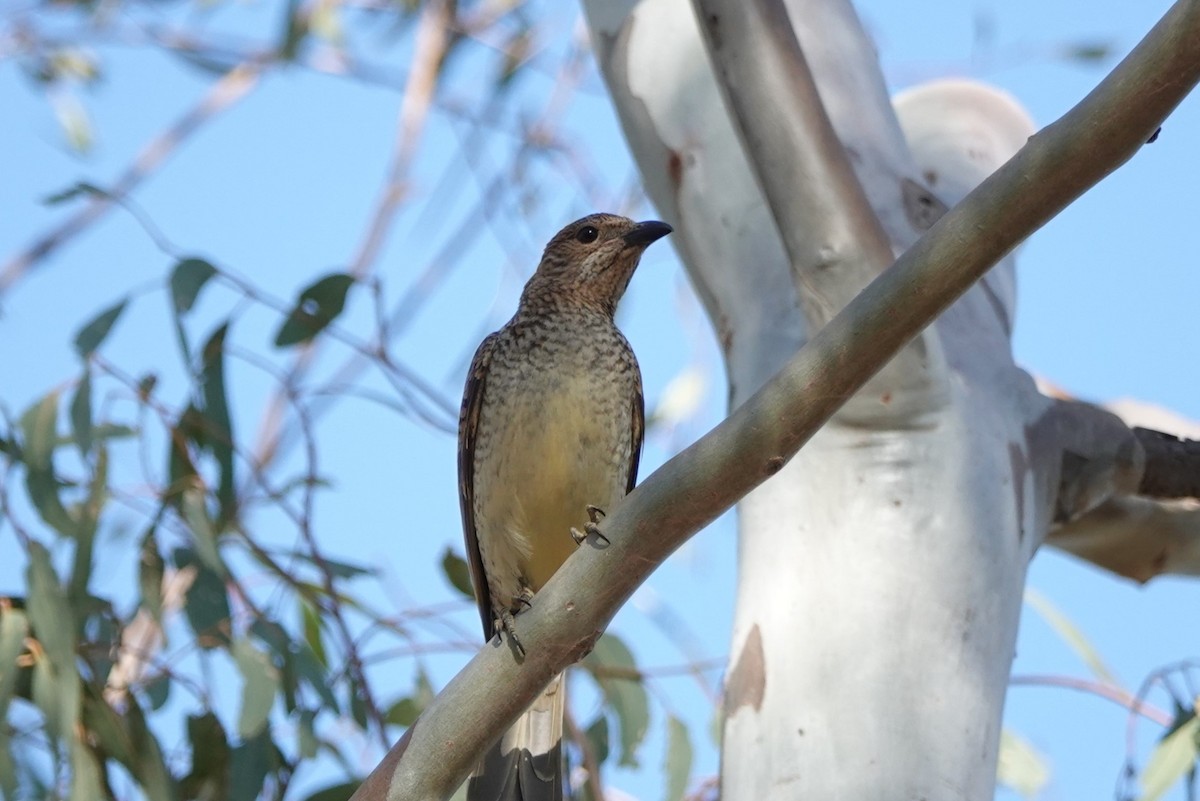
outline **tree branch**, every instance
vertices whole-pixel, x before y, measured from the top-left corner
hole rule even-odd
[[[851,166],[845,150],[825,110],[813,76],[783,4],[772,0],[694,0],[693,4],[724,99],[784,243],[808,323],[814,330],[822,326],[892,260],[891,246]],[[813,240],[811,231],[821,231],[822,239]]]
[[[1121,64],[1093,92],[1063,118],[1031,139],[1025,148],[936,223],[922,239],[877,278],[787,363],[784,369],[703,438],[657,470],[607,516],[603,529],[611,544],[600,548],[592,541],[568,559],[517,622],[528,654],[519,664],[510,648],[493,643],[483,648],[446,687],[353,797],[360,799],[448,799],[467,774],[478,756],[519,714],[552,677],[586,653],[622,603],[673,550],[783,466],[841,404],[996,261],[1100,179],[1132,157],[1200,78],[1200,0],[1180,0]]]
[[[1146,464],[1138,490],[1138,495],[1155,498],[1171,499],[1190,498],[1200,499],[1200,441],[1184,439],[1168,433],[1139,427],[1132,430],[1145,452]]]
[[[1165,501],[1127,496],[1112,498],[1086,514],[1050,531],[1045,543],[1141,584],[1164,574],[1200,576],[1200,505],[1193,501]]]

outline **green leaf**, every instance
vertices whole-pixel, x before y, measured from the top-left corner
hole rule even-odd
[[[608,759],[610,752],[610,744],[608,720],[605,715],[601,714],[586,728],[585,734],[597,764],[602,764]]]
[[[192,309],[201,291],[210,279],[218,272],[212,264],[203,259],[192,257],[178,261],[172,271],[170,279],[170,287],[172,306],[177,315],[187,314]]]
[[[5,603],[0,605],[0,796],[10,799],[17,799],[17,766],[12,757],[9,739],[9,727],[7,713],[10,701],[16,693],[22,670],[16,662],[25,649],[25,640],[29,633],[28,620],[24,611]]]
[[[442,560],[442,566],[443,572],[452,587],[469,598],[474,599],[474,593],[472,588],[469,569],[466,561],[455,553],[452,548],[447,547],[444,552]]]
[[[396,700],[387,710],[384,715],[386,723],[404,728],[411,726],[419,716],[420,712],[414,699],[409,697]]]
[[[268,773],[278,765],[277,753],[271,740],[269,728],[264,728],[258,735],[245,741],[233,751],[231,760],[229,801],[257,801]]]
[[[228,405],[224,369],[224,344],[229,325],[225,323],[217,329],[204,346],[202,354],[203,413],[208,444],[220,470],[217,494],[220,510],[217,527],[220,531],[235,516],[236,496],[236,479],[234,469],[234,437]]]
[[[184,489],[181,498],[181,509],[183,517],[192,533],[196,551],[207,567],[222,577],[227,576],[228,572],[219,551],[216,533],[209,519],[205,499],[205,494],[202,488],[195,486]]]
[[[169,432],[168,453],[168,485],[165,489],[163,499],[167,503],[178,504],[184,489],[194,485],[198,477],[198,472],[192,458],[190,445],[201,447],[203,442],[202,419],[199,410],[190,404],[181,414],[177,423]]]
[[[86,458],[92,447],[93,437],[90,368],[86,367],[78,384],[70,406],[70,414],[74,436],[74,440],[82,456]]]
[[[29,562],[26,572],[26,580],[29,591],[27,606],[29,621],[34,633],[55,669],[61,672],[75,667],[75,641],[72,626],[63,624],[74,619],[63,588],[51,563],[49,554],[41,543],[34,541],[29,544]]]
[[[353,674],[349,674],[347,684],[348,703],[351,717],[359,727],[365,731],[368,727],[367,708],[364,692]]]
[[[1025,602],[1038,613],[1058,636],[1076,653],[1099,680],[1113,687],[1121,686],[1113,674],[1108,668],[1098,652],[1079,628],[1046,597],[1032,588],[1026,588],[1024,596]]]
[[[595,648],[583,661],[583,666],[590,671],[600,687],[605,699],[616,715],[621,731],[621,751],[619,762],[621,766],[637,767],[636,751],[644,739],[649,725],[649,705],[645,689],[640,681],[609,676],[604,674],[604,668],[618,668],[636,672],[636,663],[631,653],[622,641],[612,634],[604,634],[597,642]]]
[[[81,711],[80,692],[81,684],[76,661],[73,616],[64,591],[45,548],[36,541],[28,545],[29,562],[26,572],[26,581],[29,591],[27,610],[31,632],[41,644],[42,653],[34,663],[32,693],[34,702],[44,712],[46,729],[52,737],[67,740],[73,736]]]
[[[109,423],[101,423],[92,427],[91,434],[92,444],[104,443],[114,440],[134,438],[138,434],[138,430],[128,425]],[[55,447],[79,443],[78,438],[73,431],[72,436],[57,436],[55,442]]]
[[[52,468],[52,456],[57,439],[56,428],[59,395],[57,391],[52,391],[30,407],[22,414],[20,421],[23,443],[23,460],[27,468],[34,470]]]
[[[1030,743],[1007,729],[1002,729],[997,772],[997,783],[1011,789],[1026,799],[1036,799],[1049,780],[1049,770],[1044,759],[1033,747]]]
[[[142,688],[150,702],[151,709],[157,711],[164,706],[170,695],[171,677],[169,673],[164,672],[145,682]]]
[[[190,567],[196,568],[196,575],[185,596],[184,611],[190,625],[197,636],[197,642],[204,650],[230,645],[231,615],[225,583],[219,575],[205,565],[193,550],[186,548],[177,548],[173,554],[173,561],[180,570]]]
[[[1153,751],[1146,767],[1141,776],[1142,794],[1137,801],[1157,801],[1186,774],[1195,767],[1197,755],[1196,738],[1200,732],[1200,719],[1193,714],[1191,719],[1166,736]]]
[[[162,584],[166,565],[158,549],[155,522],[147,530],[141,539],[139,558],[139,578],[140,604],[151,614],[155,621],[161,625],[162,609]]]
[[[257,617],[250,627],[250,632],[260,639],[282,661],[292,657],[292,645],[291,640],[287,632],[281,625],[274,621],[263,617]]]
[[[328,664],[322,634],[320,616],[315,608],[308,601],[301,597],[299,602],[302,616],[305,640],[315,658],[323,668],[327,668]]]
[[[1102,62],[1112,57],[1113,47],[1111,43],[1101,42],[1092,42],[1088,43],[1080,43],[1067,46],[1065,55],[1067,59],[1072,60],[1093,63]]]
[[[17,799],[19,785],[17,775],[17,765],[13,758],[11,751],[7,726],[0,728],[0,794],[4,799]]]
[[[326,669],[317,659],[312,650],[306,643],[300,646],[292,656],[293,664],[297,672],[319,696],[327,708],[336,714],[340,714],[340,706],[328,683]]]
[[[264,730],[279,687],[279,671],[267,655],[255,647],[248,640],[238,639],[232,644],[232,654],[243,679],[241,709],[238,721],[238,735],[244,740],[254,737]]]
[[[347,274],[333,274],[324,277],[305,289],[277,333],[274,344],[278,347],[285,347],[309,341],[329,325],[344,309],[347,291],[354,282],[354,277]]]
[[[180,789],[182,797],[186,799],[211,798],[216,799],[224,798],[227,794],[231,756],[231,752],[224,729],[215,714],[207,712],[202,715],[188,717],[187,730],[191,748],[191,772],[182,780]]]
[[[666,775],[667,801],[678,801],[683,798],[687,787],[693,760],[693,751],[687,727],[683,722],[674,716],[669,716],[667,728],[667,743],[663,769]]]
[[[71,757],[71,776],[70,801],[87,801],[104,798],[105,794],[102,788],[101,768],[92,750],[79,740],[79,735],[73,735],[70,751]]]
[[[307,797],[306,801],[347,801],[354,793],[358,789],[360,782],[355,781],[330,786],[316,792]]]
[[[126,700],[125,720],[134,752],[134,760],[130,767],[131,772],[136,778],[150,801],[173,801],[176,797],[173,779],[167,767],[158,741],[150,731],[141,708],[133,696]],[[168,683],[164,681],[162,686],[167,687]],[[162,699],[165,701],[165,690]]]
[[[14,694],[19,673],[17,659],[25,650],[24,641],[28,634],[28,619],[23,611],[10,607],[0,606],[0,721],[6,721],[8,705]],[[0,724],[0,730],[6,730],[6,726]]]
[[[81,357],[86,359],[96,351],[108,335],[128,303],[127,298],[102,312],[80,329],[75,338],[74,345],[77,352]]]
[[[415,683],[415,687],[412,696],[400,699],[391,705],[385,714],[385,719],[387,723],[407,728],[412,725],[433,700],[435,693],[424,670],[418,667]]]
[[[317,755],[321,744],[316,736],[314,724],[317,712],[313,710],[301,709],[298,721],[298,750],[302,759],[311,760]]]
[[[45,522],[62,535],[74,538],[79,528],[79,522],[63,505],[59,495],[60,483],[49,468],[31,468],[26,470],[25,485],[29,499]]]
[[[79,517],[75,532],[76,542],[71,576],[68,591],[68,599],[76,614],[76,619],[82,631],[83,620],[87,613],[86,604],[89,597],[88,590],[94,566],[93,552],[96,532],[100,516],[108,496],[108,449],[100,446],[96,452],[86,499],[79,507]]]

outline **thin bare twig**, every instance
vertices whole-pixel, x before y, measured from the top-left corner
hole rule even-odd
[[[1028,686],[1055,687],[1075,690],[1099,697],[1121,706],[1134,714],[1163,726],[1169,726],[1173,716],[1159,708],[1145,702],[1139,697],[1135,697],[1122,689],[1106,683],[1067,676],[1047,675],[1013,675],[1008,682],[1013,686]]]
[[[103,195],[93,195],[84,207],[12,258],[0,270],[0,297],[28,272],[59,247],[83,231],[107,212],[115,202],[121,200],[157,169],[180,145],[203,125],[241,99],[257,85],[265,63],[246,63],[234,68],[213,84],[202,100],[146,146],[117,180]]]

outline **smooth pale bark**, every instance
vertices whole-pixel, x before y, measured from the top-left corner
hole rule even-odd
[[[721,796],[728,801],[765,798],[987,798],[993,794],[999,727],[1028,560],[1055,523],[1076,524],[1109,508],[1109,500],[1135,489],[1142,465],[1134,437],[1116,418],[1093,407],[1046,399],[1011,359],[1010,340],[1015,292],[1012,260],[1008,257],[850,401],[782,472],[742,501],[740,508],[739,590],[727,689]],[[1027,115],[1000,93],[962,82],[942,82],[898,98],[898,120],[884,97],[875,54],[848,2],[787,2],[802,56],[779,31],[789,21],[770,2],[711,0],[672,0],[614,3],[585,1],[601,64],[653,201],[678,231],[674,239],[712,316],[725,353],[733,406],[764,381],[813,327],[825,323],[828,300],[850,298],[873,267],[873,249],[846,247],[846,230],[870,231],[853,202],[841,203],[843,174],[812,165],[831,158],[826,123],[812,108],[813,83],[872,206],[896,249],[905,247],[941,208],[922,192],[952,205],[1026,143],[1033,130]],[[895,368],[915,355],[926,355],[924,368]],[[1126,543],[1146,529],[1125,526]]]

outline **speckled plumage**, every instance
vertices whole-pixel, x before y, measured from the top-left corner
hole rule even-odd
[[[503,631],[520,651],[513,618],[576,548],[570,530],[587,524],[589,504],[606,510],[617,503],[634,485],[643,432],[643,406],[640,373],[632,349],[613,321],[614,312],[645,247],[671,230],[661,222],[637,223],[615,215],[590,215],[567,226],[550,241],[537,270],[525,288],[517,313],[503,328],[486,338],[476,353],[468,377],[460,423],[459,480],[467,551],[486,638]],[[559,676],[526,716],[540,721],[521,720],[501,742],[499,755],[490,754],[468,788],[469,799],[561,798],[559,752],[563,695]]]

